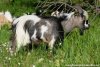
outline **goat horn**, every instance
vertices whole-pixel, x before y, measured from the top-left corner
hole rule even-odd
[[[83,9],[78,5],[74,6],[73,6],[76,12],[79,12],[81,15],[83,13]]]
[[[87,11],[86,11],[83,9],[78,5],[74,6],[74,9],[76,9],[76,12],[79,12],[79,14],[83,14],[85,17],[87,21],[88,19],[88,15]]]

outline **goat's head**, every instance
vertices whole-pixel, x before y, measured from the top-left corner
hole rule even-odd
[[[82,35],[84,30],[89,28],[90,26],[89,22],[88,21],[88,13],[79,6],[76,6],[75,8],[77,11],[69,13],[63,13],[63,12],[58,15],[61,17],[65,17],[65,19],[62,23],[63,28],[64,28],[67,33],[71,32],[71,30],[75,27],[79,28],[80,30],[80,35]]]
[[[89,29],[90,25],[88,21],[88,15],[87,11],[83,10],[80,6],[75,6],[74,8],[76,9],[75,13],[76,11],[76,15],[73,16],[75,17],[79,17],[75,20],[79,20],[80,18],[80,21],[75,22],[79,25],[76,25],[79,27],[80,31],[80,35],[83,35],[83,31],[87,29]]]
[[[76,13],[77,11],[78,13],[82,19],[83,28],[86,29],[87,29],[91,26],[90,25],[88,21],[88,15],[87,11],[84,10],[79,6],[78,5],[74,7],[76,9]]]

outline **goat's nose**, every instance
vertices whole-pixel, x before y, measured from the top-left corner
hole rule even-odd
[[[89,22],[88,24],[85,23],[84,25],[87,30],[90,26]]]
[[[90,24],[87,24],[86,29],[89,29],[90,28]]]

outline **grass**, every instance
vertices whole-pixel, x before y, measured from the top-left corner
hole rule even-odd
[[[11,33],[10,29],[9,31],[7,26],[5,26],[3,27],[1,31],[0,29],[0,67],[30,67],[34,66],[39,67],[64,67],[68,65],[75,64],[73,65],[78,64],[89,64],[100,65],[100,16],[97,16],[93,21],[92,20],[93,19],[95,15],[91,15],[89,19],[91,21],[92,21],[91,23],[90,21],[91,26],[89,30],[85,31],[84,35],[82,36],[80,36],[78,31],[79,30],[75,29],[64,39],[64,45],[60,48],[56,49],[56,52],[53,57],[48,57],[48,52],[45,48],[45,45],[41,45],[36,49],[33,48],[32,51],[28,52],[23,50],[20,50],[16,55],[12,56],[9,54],[8,49],[9,46],[7,42],[9,42],[9,38]],[[15,12],[15,15],[18,15],[18,12]],[[23,13],[22,9],[20,12],[22,11],[22,13]]]

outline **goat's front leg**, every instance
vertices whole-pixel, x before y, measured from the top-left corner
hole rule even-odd
[[[80,35],[83,35],[84,33],[84,29],[82,27],[80,30]]]
[[[51,41],[49,43],[50,55],[53,51],[53,48],[56,40],[54,36],[52,36]]]

